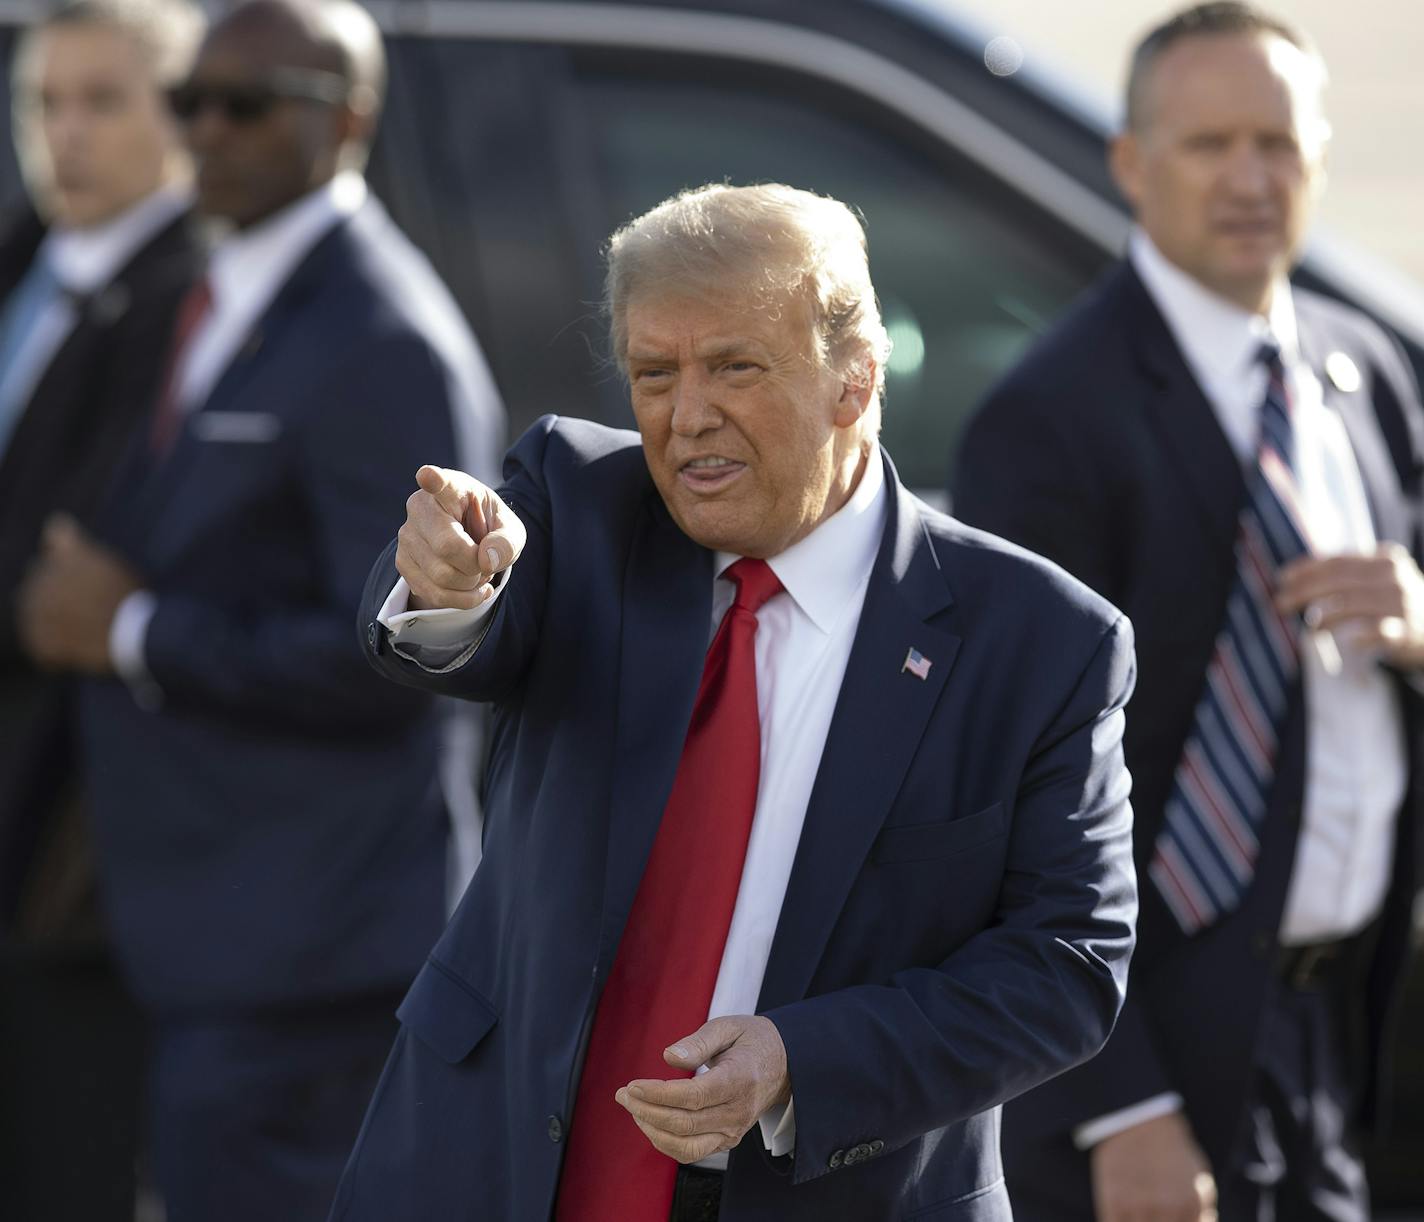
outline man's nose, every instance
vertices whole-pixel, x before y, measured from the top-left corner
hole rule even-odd
[[[58,108],[45,119],[45,136],[50,147],[55,153],[64,152],[71,153],[76,151],[84,144],[87,134],[86,125],[73,107]]]
[[[721,411],[715,406],[712,381],[701,371],[682,371],[673,394],[672,431],[683,436],[696,436],[721,424]]]
[[[1268,193],[1270,177],[1267,161],[1261,150],[1250,142],[1241,142],[1232,151],[1226,163],[1224,176],[1225,184],[1234,196],[1247,198],[1260,198]]]

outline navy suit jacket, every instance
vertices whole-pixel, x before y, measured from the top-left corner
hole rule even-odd
[[[932,511],[900,487],[887,461],[889,515],[805,821],[759,1001],[786,1044],[798,1126],[793,1157],[770,1159],[755,1127],[732,1153],[721,1215],[725,1222],[849,1219],[1009,1219],[996,1142],[1001,1102],[1097,1051],[1119,1007],[1135,908],[1121,710],[1134,678],[1129,625],[1117,612],[1052,566]],[[461,905],[399,1011],[403,1027],[348,1168],[333,1217],[344,1222],[533,1222],[550,1214],[585,1038],[673,781],[708,643],[714,557],[675,526],[650,480],[636,434],[546,417],[509,454],[503,493],[530,533],[480,646],[464,664],[433,674],[395,653],[378,630],[371,661],[398,682],[496,703],[483,861]],[[363,607],[370,621],[396,577],[390,548],[374,569]],[[902,668],[910,647],[931,661],[924,680]]]
[[[0,456],[0,666],[0,926],[19,925],[23,937],[83,945],[94,938],[91,888],[55,913],[54,881],[78,873],[90,883],[88,835],[75,839],[71,825],[80,808],[81,781],[76,767],[75,692],[70,679],[38,670],[20,645],[14,595],[37,552],[43,523],[54,512],[90,515],[103,495],[136,425],[149,412],[179,302],[201,266],[202,248],[194,222],[187,213],[165,226],[134,252],[101,291],[78,302],[77,321],[37,383]],[[42,222],[28,207],[0,232],[0,301],[6,300],[29,269],[46,233]]]
[[[296,268],[205,402],[188,416],[170,454],[155,463],[142,433],[95,528],[143,574],[158,603],[146,640],[146,661],[164,701],[150,712],[118,678],[84,684],[84,730],[105,895],[120,956],[143,1000],[160,1008],[289,1004],[404,987],[443,924],[445,817],[437,786],[433,700],[380,683],[364,663],[350,626],[371,558],[399,524],[419,464],[457,462],[456,433],[494,435],[498,406],[481,395],[480,357],[455,305],[428,264],[372,201],[321,239]]]
[[[1136,626],[1140,679],[1128,720],[1126,755],[1133,776],[1137,864],[1144,875],[1235,574],[1234,537],[1247,490],[1242,469],[1151,297],[1128,263],[1113,269],[990,395],[965,434],[954,484],[955,513],[1053,559],[1124,609]],[[1226,1166],[1241,1127],[1260,1014],[1274,980],[1270,968],[1295,852],[1305,777],[1305,720],[1298,685],[1285,733],[1255,880],[1240,909],[1197,938],[1183,939],[1154,887],[1143,886],[1139,946],[1124,1014],[1102,1055],[1005,1111],[1005,1145],[1010,1157],[1021,1142],[1036,1166],[1052,1142],[1067,1151],[1069,1129],[1165,1090],[1180,1091],[1198,1138],[1217,1167]],[[1379,536],[1418,549],[1423,416],[1409,370],[1398,348],[1357,312],[1297,288],[1294,297],[1302,357],[1319,373],[1327,406],[1340,413],[1354,450]],[[1353,1065],[1359,1082],[1379,1082],[1384,1031],[1407,945],[1419,802],[1420,700],[1402,677],[1413,781],[1400,822],[1395,877],[1367,990],[1370,1063]],[[1331,353],[1348,355],[1361,377],[1358,389],[1342,389],[1329,377],[1326,362]]]

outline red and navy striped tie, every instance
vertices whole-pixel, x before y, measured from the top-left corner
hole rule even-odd
[[[1178,765],[1148,873],[1184,932],[1195,933],[1237,908],[1254,875],[1261,828],[1273,781],[1281,729],[1298,672],[1301,619],[1278,611],[1273,600],[1280,568],[1309,550],[1293,469],[1294,448],[1290,401],[1278,346],[1268,342],[1259,354],[1270,375],[1262,411],[1258,458],[1240,520],[1236,551],[1237,572],[1188,738]]]

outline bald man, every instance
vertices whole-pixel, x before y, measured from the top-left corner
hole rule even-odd
[[[379,110],[385,75],[379,32],[354,4],[258,1],[236,9],[206,38],[191,74],[169,97],[194,159],[199,208],[231,229],[212,254],[205,282],[181,310],[167,378],[95,534],[64,518],[50,522],[44,559],[22,593],[22,619],[32,651],[52,668],[82,674],[85,733],[105,894],[124,970],[157,1024],[153,1097],[156,1163],[171,1222],[322,1219],[394,1030],[393,1009],[444,921],[448,807],[438,788],[436,706],[429,695],[396,692],[365,667],[351,626],[370,558],[401,523],[411,473],[431,456],[489,471],[501,429],[498,397],[476,345],[443,284],[368,194],[360,172]]]

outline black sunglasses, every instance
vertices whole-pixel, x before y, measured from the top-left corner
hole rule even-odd
[[[210,107],[217,109],[227,121],[236,124],[251,124],[266,118],[279,102],[290,100],[306,101],[337,106],[348,100],[350,93],[349,83],[339,74],[319,69],[277,69],[260,80],[240,83],[205,82],[190,80],[167,90],[168,107],[175,118],[184,123],[191,123]]]

